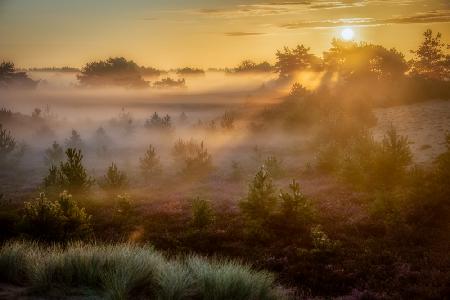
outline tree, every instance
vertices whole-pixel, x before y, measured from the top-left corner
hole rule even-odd
[[[3,128],[2,124],[0,124],[0,166],[8,165],[12,165],[16,164],[20,160],[24,153],[26,148],[24,144],[18,145],[14,137],[10,132]]]
[[[289,227],[296,229],[300,228],[305,226],[311,222],[313,215],[312,208],[306,196],[301,193],[299,184],[294,179],[289,186],[291,193],[285,192],[280,192],[280,215],[284,223]]]
[[[222,116],[220,120],[220,124],[223,129],[230,130],[234,128],[235,115],[231,112],[225,112]]]
[[[73,148],[82,149],[83,147],[83,142],[82,142],[80,134],[75,130],[73,130],[71,131],[71,135],[65,142],[66,148]]]
[[[165,88],[185,88],[186,86],[186,82],[184,78],[176,80],[173,79],[169,77],[165,78],[162,78],[161,80],[153,82],[153,86],[156,88],[162,89]]]
[[[283,167],[283,161],[272,154],[271,156],[268,156],[264,162],[264,165],[268,173],[274,178],[278,178],[282,176],[283,176],[284,172]]]
[[[144,155],[140,160],[140,168],[143,175],[145,179],[147,179],[160,175],[162,171],[160,160],[158,156],[156,155],[156,151],[154,147],[151,145],[149,145]]]
[[[51,147],[50,147],[45,150],[44,159],[45,165],[50,166],[59,164],[63,159],[64,155],[64,151],[62,147],[55,141],[54,141]]]
[[[159,116],[157,112],[154,112],[154,113],[151,118],[146,120],[145,125],[145,127],[149,129],[168,130],[172,129],[171,118],[167,113],[166,116],[162,117]]]
[[[28,75],[24,72],[17,72],[15,68],[14,63],[5,61],[0,64],[0,88],[4,88],[13,87],[18,88],[31,89],[36,87],[39,81],[35,81],[28,77]]]
[[[277,204],[277,199],[271,177],[264,167],[261,167],[255,176],[252,182],[249,186],[247,197],[240,201],[239,206],[247,222],[249,233],[256,235],[258,237],[263,237],[267,234],[264,229],[264,226],[271,215],[275,211]]]
[[[73,199],[71,195],[64,191],[55,199],[48,199],[45,194],[41,193],[34,201],[26,202],[25,205],[21,224],[23,229],[27,234],[36,239],[49,242],[56,242],[66,241],[83,238],[89,234],[91,230],[91,216],[87,214],[84,208],[80,208],[77,202]]]
[[[188,141],[186,141],[179,139],[175,144],[172,150],[172,154],[174,158],[176,164],[180,165],[182,174],[192,176],[196,176],[205,174],[212,170],[212,159],[203,141],[199,143],[192,139]]]
[[[106,173],[103,178],[103,180],[99,182],[99,186],[106,191],[110,193],[119,191],[127,187],[128,186],[128,182],[127,175],[123,172],[118,169],[117,165],[113,162],[108,168]]]
[[[411,61],[411,72],[413,75],[429,79],[440,80],[450,80],[450,57],[449,53],[446,53],[446,49],[450,49],[450,45],[443,43],[441,33],[437,33],[434,37],[432,30],[428,29],[423,33],[424,39],[423,41],[417,50],[411,50],[415,57]]]
[[[284,47],[283,50],[278,50],[276,54],[277,60],[275,65],[275,69],[279,72],[280,76],[288,76],[295,72],[307,70],[312,69],[317,69],[320,65],[320,59],[314,55],[310,53],[310,48],[308,48],[303,45],[298,45],[297,47],[292,49],[288,47]]]
[[[191,207],[192,214],[191,219],[191,224],[194,228],[198,230],[202,230],[206,229],[213,223],[215,218],[213,208],[212,210],[210,202],[197,196],[192,202]]]
[[[14,137],[12,135],[10,131],[8,131],[2,127],[2,124],[0,124],[0,162],[1,162],[5,161],[10,154],[16,149],[17,144]]]
[[[329,71],[338,72],[343,79],[348,80],[375,80],[384,79],[389,80],[401,78],[408,69],[407,64],[402,53],[393,48],[389,50],[379,45],[375,45],[364,43],[359,44],[355,42],[333,39],[331,48],[323,54],[325,67]]]
[[[59,163],[59,167],[53,165],[50,167],[48,175],[44,179],[44,187],[48,190],[67,190],[73,193],[86,192],[92,185],[94,181],[87,173],[82,163],[83,156],[80,150],[70,148],[66,150],[67,161]]]
[[[237,73],[259,73],[270,72],[274,71],[274,67],[269,63],[265,61],[261,63],[258,64],[251,60],[243,60],[236,68],[232,69],[232,72]]]
[[[81,86],[89,87],[104,86],[117,86],[131,88],[139,88],[148,87],[148,83],[141,77],[141,69],[133,60],[127,60],[123,57],[116,57],[114,58],[110,58],[104,61],[91,62],[86,64],[82,69],[80,74],[77,77]]]

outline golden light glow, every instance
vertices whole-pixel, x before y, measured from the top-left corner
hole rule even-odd
[[[341,36],[343,39],[348,41],[353,39],[355,34],[354,33],[353,29],[349,28],[346,28],[341,31]]]

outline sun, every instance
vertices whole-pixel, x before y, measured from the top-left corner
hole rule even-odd
[[[355,34],[354,33],[353,29],[349,28],[346,28],[341,31],[341,36],[343,39],[348,41],[353,39]]]

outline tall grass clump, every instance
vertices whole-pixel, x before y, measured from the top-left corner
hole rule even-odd
[[[3,245],[0,249],[0,282],[5,282],[23,285],[30,288],[29,292],[34,295],[64,297],[68,295],[75,295],[99,297],[107,299],[246,299],[278,299],[273,276],[267,273],[254,271],[250,267],[231,261],[208,260],[194,256],[183,259],[168,260],[149,246],[141,246],[128,244],[104,245],[74,243],[64,246],[44,246],[22,242],[16,242]]]
[[[213,300],[226,299],[244,300],[245,299],[278,299],[273,287],[274,278],[270,274],[263,272],[257,272],[252,270],[247,266],[239,264],[233,261],[226,261],[214,260],[210,262],[206,262],[202,259],[198,257],[192,257],[187,260],[187,266],[192,273],[198,286],[198,295],[200,299],[209,299]]]

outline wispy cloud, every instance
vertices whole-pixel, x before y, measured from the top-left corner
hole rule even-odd
[[[253,36],[262,35],[266,33],[256,32],[244,32],[238,31],[236,32],[229,32],[223,33],[227,36],[233,37],[248,36]]]
[[[302,21],[283,24],[279,26],[288,29],[311,28],[333,27],[348,26],[372,26],[394,24],[402,24],[425,23],[450,23],[450,10],[440,10],[414,14],[409,16],[398,16],[384,19],[364,18],[337,19],[321,21]]]

